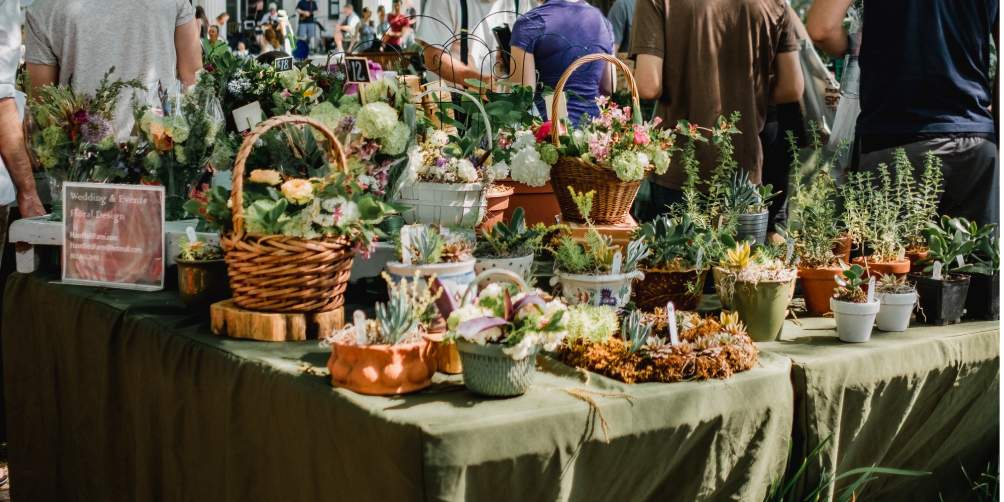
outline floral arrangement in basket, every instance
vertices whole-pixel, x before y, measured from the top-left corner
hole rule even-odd
[[[482,183],[486,186],[509,175],[505,163],[493,163],[491,154],[487,149],[480,147],[480,141],[467,136],[460,138],[438,129],[427,129],[424,140],[409,153],[410,159],[409,181],[418,182],[471,184]]]
[[[571,331],[558,352],[558,357],[567,364],[628,383],[659,382],[670,382],[729,378],[736,373],[749,370],[757,363],[758,351],[737,314],[722,313],[720,317],[702,317],[698,314],[678,311],[674,312],[675,322],[679,332],[676,340],[670,331],[665,310],[657,309],[654,313],[645,314],[634,310],[621,321],[619,336],[615,336],[617,327],[604,333],[591,332],[587,337],[581,332]]]

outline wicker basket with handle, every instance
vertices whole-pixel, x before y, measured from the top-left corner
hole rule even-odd
[[[342,146],[332,131],[319,122],[309,117],[286,115],[271,118],[258,125],[245,139],[235,161],[231,197],[233,229],[221,232],[221,244],[226,253],[228,271],[234,302],[241,307],[254,310],[276,312],[322,312],[334,310],[344,304],[343,296],[349,277],[354,254],[350,243],[345,237],[326,237],[307,239],[282,235],[251,234],[245,231],[243,219],[243,190],[245,162],[258,139],[270,129],[287,124],[305,124],[320,130],[328,140],[333,164],[337,164],[339,169],[348,172]]]
[[[584,222],[568,189],[569,185],[578,192],[596,191],[592,208],[589,214],[590,219],[598,223],[621,223],[628,214],[643,180],[629,181],[621,180],[609,165],[587,162],[580,158],[561,155],[551,169],[551,181],[564,221]],[[615,57],[605,54],[591,54],[574,61],[565,71],[555,87],[554,94],[559,95],[573,72],[580,66],[596,61],[606,61],[615,65],[625,76],[633,100],[632,113],[637,115],[639,99],[637,85],[629,68]],[[559,146],[559,127],[552,126],[551,132],[552,145]],[[557,117],[559,100],[555,98],[550,117]],[[650,164],[645,171],[646,176],[653,168]]]

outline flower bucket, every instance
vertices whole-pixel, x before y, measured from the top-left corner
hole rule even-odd
[[[443,263],[428,265],[405,265],[400,262],[387,262],[387,269],[392,281],[396,283],[403,281],[411,282],[414,278],[416,270],[420,273],[421,288],[427,288],[426,278],[435,274],[442,282],[448,293],[456,297],[463,293],[474,280],[476,276],[474,268],[476,262],[473,258],[462,262],[452,263]],[[433,325],[429,327],[431,332],[445,331],[445,320],[438,316]]]
[[[487,209],[486,188],[482,183],[448,183],[416,182],[404,184],[400,190],[397,202],[412,207],[402,215],[406,224],[419,223],[448,226],[454,225],[475,226],[484,218]]]
[[[969,274],[970,283],[965,304],[965,319],[995,321],[999,319],[999,304],[1000,292],[999,288],[1000,276],[996,275],[991,276],[980,274]]]
[[[967,298],[967,294],[970,284],[970,276],[961,276],[961,278],[943,279],[937,280],[922,276],[911,276],[911,280],[915,281],[919,298],[917,320],[924,323],[937,326],[959,323],[963,314]]]
[[[497,344],[479,345],[459,338],[456,343],[462,363],[464,384],[474,393],[488,396],[503,397],[519,396],[525,393],[533,383],[536,369],[535,365],[536,357],[539,347],[534,347],[528,356],[518,361],[503,352],[503,345]]]
[[[798,274],[801,285],[801,289],[805,302],[806,310],[811,314],[820,315],[831,312],[830,303],[836,284],[833,277],[842,273],[841,268],[808,268],[798,267]]]
[[[708,266],[699,272],[695,269],[683,271],[668,271],[653,269],[644,270],[645,278],[632,286],[632,299],[642,311],[652,311],[656,307],[665,308],[668,302],[673,302],[675,310],[694,310],[699,306],[702,298],[705,279],[708,271]],[[696,281],[696,289],[694,293],[689,292],[689,284]]]
[[[417,342],[394,345],[356,345],[333,343],[331,356],[327,364],[331,377],[333,387],[344,388],[360,394],[371,395],[398,395],[423,389],[431,384],[431,377],[436,371],[437,365],[433,357],[432,342],[425,338]]]
[[[232,296],[228,279],[227,265],[225,259],[209,260],[182,260],[179,255],[173,259],[178,268],[178,279],[179,293],[183,302],[189,307],[207,307],[212,304],[226,299]]]
[[[643,272],[637,271],[625,274],[596,275],[572,274],[561,272],[551,279],[551,286],[561,283],[561,292],[563,300],[569,305],[584,304],[595,306],[610,306],[618,308],[625,306],[630,300],[633,280],[646,278]]]
[[[793,295],[795,279],[783,282],[765,281],[754,283],[743,281],[735,281],[730,288],[725,288],[725,276],[715,267],[714,272],[716,288],[723,304],[723,309],[738,312],[740,320],[747,326],[747,331],[751,339],[756,342],[767,342],[779,339],[788,310],[788,306]],[[731,289],[731,295],[726,291]]]
[[[494,259],[484,258],[477,258],[474,268],[477,275],[486,271],[498,269],[510,271],[526,279],[532,268],[534,255],[531,253],[523,257]],[[513,282],[504,278],[495,280],[491,279],[483,279],[478,283],[478,287],[482,289],[492,282],[506,283]]]
[[[839,339],[844,342],[855,343],[866,343],[870,338],[875,320],[881,306],[878,300],[874,299],[871,303],[858,303],[846,302],[831,298],[831,308],[833,312]]]
[[[761,213],[749,214],[742,214],[737,217],[736,237],[735,241],[740,242],[748,236],[754,236],[756,244],[762,244],[765,242],[768,224],[768,218],[769,214],[766,210]]]
[[[917,300],[917,292],[914,292],[900,294],[890,293],[875,293],[875,297],[879,302],[881,307],[876,318],[876,325],[879,330],[889,332],[901,332],[906,330],[909,326],[910,322]]]

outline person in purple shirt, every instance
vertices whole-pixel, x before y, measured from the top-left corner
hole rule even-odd
[[[512,75],[508,81],[538,87],[537,106],[544,116],[544,102],[540,95],[540,83],[554,88],[564,71],[577,59],[586,55],[598,53],[613,54],[614,35],[611,24],[598,9],[581,0],[548,0],[540,6],[530,11],[515,22],[511,42],[511,65]],[[568,118],[576,124],[582,115],[598,116],[599,110],[595,100],[598,93],[609,95],[613,89],[609,62],[597,61],[580,67],[574,71],[563,89],[570,94],[567,100]]]

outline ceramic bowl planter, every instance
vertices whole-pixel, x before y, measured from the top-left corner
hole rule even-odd
[[[937,280],[925,276],[911,275],[910,279],[915,281],[919,298],[917,319],[923,323],[940,326],[961,322],[970,283],[970,276],[954,276],[950,279],[946,278]]]
[[[795,279],[783,282],[775,281],[760,281],[756,283],[741,281],[736,281],[730,285],[727,284],[726,276],[715,267],[715,279],[716,287],[724,309],[738,312],[740,320],[746,325],[749,336],[755,342],[765,342],[774,341],[780,338],[790,301],[794,291]]]
[[[569,305],[584,304],[595,306],[610,306],[618,308],[622,307],[630,301],[633,280],[645,278],[645,274],[637,270],[626,274],[596,275],[573,274],[561,272],[551,279],[551,285],[561,284],[562,299]]]
[[[466,261],[451,263],[440,263],[428,265],[405,265],[400,262],[391,262],[387,263],[388,272],[393,282],[412,281],[417,270],[420,274],[421,288],[429,287],[425,279],[434,274],[441,281],[448,292],[455,297],[463,293],[476,277],[474,270],[476,260],[472,258]],[[440,316],[429,329],[433,331],[444,331],[445,323]]]
[[[433,356],[433,346],[430,340],[424,338],[417,342],[392,345],[353,345],[338,343],[332,343],[332,354],[327,365],[330,373],[333,386],[347,389],[360,394],[371,395],[398,395],[423,389],[431,384],[431,377],[436,371],[437,366]]]
[[[806,310],[811,314],[820,315],[831,312],[830,301],[834,292],[834,276],[841,274],[841,269],[836,267],[832,268],[808,268],[798,267],[798,274],[801,285],[801,289],[805,302]]]
[[[999,275],[970,274],[970,283],[965,304],[966,314],[967,319],[995,321],[999,319],[999,298],[1000,292],[999,287],[1000,279]]]
[[[753,236],[756,240],[756,244],[764,244],[766,237],[769,213],[766,210],[760,213],[748,214],[742,214],[738,216],[738,221],[735,240],[739,242],[743,240],[748,236]]]
[[[871,276],[869,275],[874,275],[879,278],[884,275],[892,274],[901,277],[907,275],[910,271],[911,263],[908,259],[904,259],[892,262],[874,262],[869,259],[866,266],[864,257],[855,257],[852,262],[860,265],[866,269],[865,279]]]
[[[675,310],[695,310],[700,304],[704,287],[704,282],[708,271],[707,267],[700,271],[694,269],[683,271],[666,271],[655,269],[644,270],[645,278],[632,286],[632,299],[641,310],[652,311],[656,307],[665,308],[668,302],[673,302]],[[696,282],[696,289],[694,293],[689,293],[689,284]]]
[[[179,291],[182,301],[189,307],[207,307],[212,304],[226,299],[232,296],[230,288],[227,265],[224,259],[212,260],[183,260],[177,255],[174,260],[178,268],[178,281]]]
[[[534,347],[528,356],[518,361],[503,352],[503,345],[494,343],[481,345],[460,339],[455,342],[462,362],[464,383],[468,389],[477,394],[498,397],[509,397],[523,395],[533,383],[536,369],[535,365],[536,357],[539,347]]]
[[[408,224],[421,223],[448,226],[455,225],[472,226],[477,225],[486,213],[486,187],[480,183],[446,183],[416,182],[402,186],[397,202],[412,207],[403,213],[404,222]]]
[[[876,292],[875,297],[880,303],[881,307],[876,318],[876,325],[879,330],[889,332],[901,332],[906,330],[909,326],[912,315],[917,302],[917,292],[903,293],[880,293]]]
[[[857,343],[867,342],[870,338],[876,317],[882,306],[876,298],[871,303],[858,303],[846,302],[831,298],[831,307],[833,311],[839,339],[844,342]]]
[[[476,274],[480,274],[486,271],[496,269],[507,270],[513,272],[521,277],[526,278],[532,269],[534,255],[531,253],[523,257],[491,259],[493,258],[477,258],[474,269]],[[512,282],[504,278],[495,280],[489,279],[482,279],[478,284],[478,288],[483,288],[492,282],[500,282],[505,283]]]

